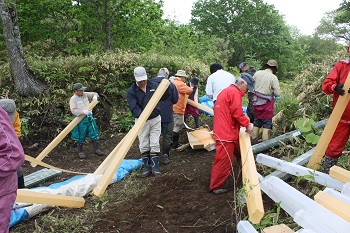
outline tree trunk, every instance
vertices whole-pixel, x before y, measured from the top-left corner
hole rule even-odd
[[[21,42],[18,20],[17,11],[15,5],[15,1],[10,2],[11,6],[6,4],[5,0],[0,0],[0,11],[3,29],[3,32],[10,61],[11,69],[16,91],[18,94],[22,96],[37,95],[43,92],[46,88],[46,86],[40,82],[36,80],[34,73],[30,70],[24,57],[23,48]]]

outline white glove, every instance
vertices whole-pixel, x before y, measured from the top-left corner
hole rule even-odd
[[[96,101],[98,100],[98,95],[96,93],[93,97],[93,100]]]
[[[83,113],[88,116],[89,115],[93,114],[92,113],[92,111],[90,110],[83,110]]]

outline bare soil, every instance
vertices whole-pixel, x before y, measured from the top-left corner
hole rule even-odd
[[[104,196],[100,199],[90,194],[85,197],[86,203],[83,209],[54,208],[31,218],[27,221],[19,224],[12,228],[10,232],[157,232],[236,232],[236,221],[244,218],[247,214],[245,209],[236,208],[236,194],[234,190],[241,188],[240,166],[236,163],[234,169],[234,174],[226,183],[229,193],[217,195],[208,192],[209,182],[215,151],[195,150],[189,148],[181,152],[171,150],[171,164],[159,166],[163,176],[157,177],[140,178],[141,171],[136,171],[121,181],[108,186]],[[84,146],[85,151],[88,156],[84,161],[78,158],[75,144],[68,137],[42,161],[54,166],[74,171],[93,173],[99,165],[125,135],[107,131],[102,132],[101,147],[106,155],[100,157],[93,154],[92,145],[87,140]],[[25,153],[35,157],[51,142],[46,139],[35,138],[23,142]],[[125,159],[139,159],[138,140],[137,138]],[[64,173],[46,182],[42,186],[62,181],[73,176],[69,174]],[[33,168],[26,161],[23,166],[25,175],[43,168],[38,166]],[[180,143],[187,143],[187,138],[183,131]],[[271,200],[264,196],[266,204],[271,205]]]

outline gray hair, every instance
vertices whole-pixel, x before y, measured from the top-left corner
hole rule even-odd
[[[244,82],[245,85],[247,85],[247,82],[243,79],[241,77],[237,77],[235,83],[237,84],[241,82]]]

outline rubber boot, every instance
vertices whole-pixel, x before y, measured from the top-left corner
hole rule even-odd
[[[269,140],[270,132],[272,130],[264,128],[263,127],[262,136],[262,141],[264,141]]]
[[[143,156],[142,159],[144,168],[143,172],[141,176],[144,177],[148,177],[152,172],[150,165],[149,165],[151,161],[150,160],[150,156]]]
[[[338,158],[330,158],[326,156],[328,155],[325,155],[323,160],[322,163],[323,170],[322,172],[326,174],[329,174],[329,171],[331,167],[337,164]]]
[[[198,128],[199,128],[199,116],[195,116],[197,117],[194,117],[195,127]]]
[[[22,189],[25,188],[24,180],[23,171],[22,167],[19,167],[17,171],[18,181],[18,189]]]
[[[155,154],[151,154],[151,160],[152,166],[151,164],[152,168],[152,173],[154,176],[158,176],[162,174],[161,173],[159,170],[159,156],[158,156]]]
[[[92,140],[93,145],[95,152],[95,154],[99,156],[103,156],[104,154],[99,148],[99,141],[97,140]]]
[[[255,135],[256,139],[259,137],[259,129],[261,128],[257,127],[254,126],[253,129],[253,134]]]
[[[163,147],[163,164],[165,164],[165,165],[170,163],[169,156],[170,158],[170,147]]]
[[[82,143],[78,143],[77,145],[78,153],[79,158],[84,159],[86,158],[86,156],[83,151],[83,144]]]
[[[173,132],[173,148],[175,149],[181,146],[181,144],[179,142],[179,133]]]

